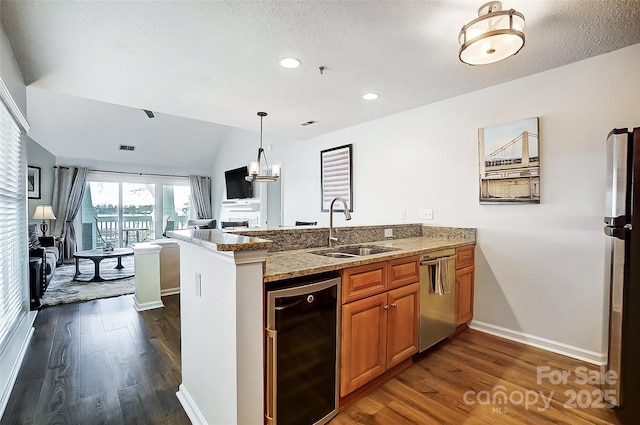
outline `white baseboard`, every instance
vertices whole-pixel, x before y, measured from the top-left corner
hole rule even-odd
[[[494,325],[486,323],[480,322],[474,320],[469,325],[470,328],[476,330],[517,342],[532,346],[569,357],[597,365],[607,365],[607,353],[601,353],[584,349],[555,341]]]
[[[29,344],[34,332],[33,324],[37,315],[37,311],[29,311],[23,319],[23,323],[16,329],[16,333],[21,329],[27,328],[26,332],[20,341],[20,335],[14,334],[7,343],[7,347],[11,344],[20,344],[20,346],[15,360],[11,368],[5,388],[2,391],[2,396],[0,399],[0,418],[2,418],[5,409],[9,400],[12,391]],[[5,355],[11,350],[5,349],[1,355]]]
[[[160,301],[155,301],[143,303],[138,303],[137,299],[134,298],[134,302],[135,308],[138,312],[158,308],[163,308],[164,304]]]
[[[161,291],[161,297],[164,296],[172,295],[181,293],[180,292],[180,287],[178,286],[179,287],[163,289]]]
[[[180,383],[179,390],[176,395],[180,402],[186,413],[193,425],[207,425],[207,422],[186,389],[183,384]]]

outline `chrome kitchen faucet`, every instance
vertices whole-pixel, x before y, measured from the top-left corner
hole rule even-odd
[[[333,242],[337,242],[338,238],[332,235],[334,231],[333,226],[333,213],[334,203],[338,200],[342,201],[344,208],[345,220],[351,220],[351,216],[345,199],[341,197],[336,197],[331,201],[329,214],[330,212],[329,235],[329,239],[328,241],[329,247],[333,247]]]

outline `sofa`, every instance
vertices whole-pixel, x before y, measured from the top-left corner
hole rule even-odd
[[[30,268],[30,292],[31,308],[34,309],[40,306],[40,299],[44,294],[53,276],[60,258],[60,254],[58,249],[55,245],[53,237],[38,237],[37,228],[37,224],[29,224],[29,246]]]

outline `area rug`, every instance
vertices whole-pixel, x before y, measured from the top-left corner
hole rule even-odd
[[[131,277],[122,279],[100,282],[80,282],[72,280],[75,274],[75,264],[65,264],[56,268],[54,275],[44,295],[41,299],[41,306],[47,306],[79,302],[102,298],[108,298],[135,293],[135,277]],[[94,266],[92,261],[88,260],[82,260],[80,264],[80,269],[81,273],[93,274]],[[115,267],[116,263],[116,259],[105,259],[100,264],[100,270]],[[123,257],[122,264],[126,267],[134,267],[134,256]]]

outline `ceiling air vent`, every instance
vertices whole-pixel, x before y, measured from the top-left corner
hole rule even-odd
[[[306,126],[311,125],[316,123],[318,121],[314,121],[312,120],[301,124],[301,126]]]
[[[119,149],[123,151],[135,151],[135,146],[129,145],[120,145]]]

